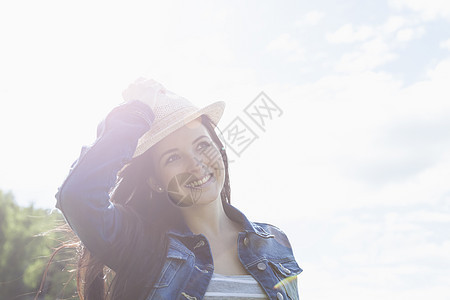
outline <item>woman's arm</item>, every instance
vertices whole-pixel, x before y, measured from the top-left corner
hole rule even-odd
[[[125,215],[124,210],[119,209],[109,201],[109,192],[115,183],[117,173],[133,156],[139,137],[149,129],[154,119],[154,115],[149,105],[139,101],[130,101],[115,108],[99,126],[96,141],[89,147],[83,147],[81,155],[72,167],[69,174],[56,195],[57,201],[56,207],[62,211],[69,224],[87,248],[94,254],[103,258],[119,238],[124,237],[126,229],[130,229],[128,222],[132,222]],[[104,262],[111,266],[115,262]]]

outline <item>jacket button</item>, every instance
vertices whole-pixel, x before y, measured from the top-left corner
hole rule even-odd
[[[261,262],[257,264],[257,268],[262,271],[264,271],[266,268],[267,267],[265,263]]]
[[[201,247],[205,245],[205,242],[202,240],[200,240],[194,247],[193,249],[195,250],[197,248]]]
[[[284,299],[283,295],[279,292],[277,292],[277,300],[283,300]]]
[[[291,274],[291,271],[285,267],[280,263],[279,266],[280,264],[280,266],[286,274],[289,274],[287,275]]]
[[[249,240],[246,236],[243,241],[245,246],[248,246],[249,244]]]

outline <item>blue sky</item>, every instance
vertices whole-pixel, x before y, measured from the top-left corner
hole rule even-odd
[[[447,299],[450,292],[450,104],[450,3],[435,0],[343,1],[227,1],[105,2],[17,1],[0,3],[0,97],[0,132],[3,146],[0,153],[0,189],[13,192],[19,204],[53,208],[54,194],[83,145],[93,142],[97,125],[110,109],[121,102],[121,91],[139,76],[151,77],[200,106],[221,99],[228,104],[220,126],[224,128],[239,116],[252,127],[243,110],[262,90],[283,110],[283,115],[268,122],[265,132],[255,130],[259,136],[231,166],[232,202],[252,219],[276,224],[289,235],[300,265],[305,269],[299,279],[302,299],[424,299]]]

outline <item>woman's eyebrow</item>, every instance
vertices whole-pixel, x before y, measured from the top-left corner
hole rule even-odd
[[[201,136],[195,139],[192,143],[193,144],[194,144],[199,140],[204,137],[209,138],[208,136],[204,135]]]
[[[160,160],[165,156],[165,155],[169,153],[177,150],[179,148],[174,148],[170,149],[161,154],[159,161]]]

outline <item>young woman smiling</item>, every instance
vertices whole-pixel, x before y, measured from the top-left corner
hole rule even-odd
[[[285,234],[273,225],[250,222],[241,211],[230,205],[230,185],[226,150],[214,130],[224,111],[224,102],[217,102],[200,109],[165,88],[154,80],[140,79],[124,91],[125,103],[115,108],[99,126],[97,139],[93,145],[84,149],[57,193],[57,206],[63,213],[68,223],[81,241],[81,254],[78,266],[78,294],[85,300],[109,299],[298,299],[296,276],[302,271],[295,261],[290,244]]]

